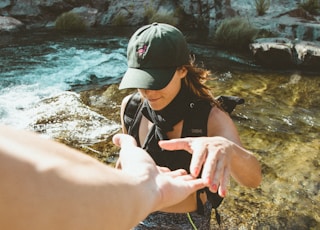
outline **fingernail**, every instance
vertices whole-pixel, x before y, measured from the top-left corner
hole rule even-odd
[[[194,176],[198,176],[199,174],[199,168],[198,167],[194,167],[193,171],[194,175]]]
[[[217,185],[216,184],[212,184],[212,190],[216,192],[217,190]]]

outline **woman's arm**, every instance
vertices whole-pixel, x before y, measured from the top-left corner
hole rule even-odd
[[[236,127],[235,127],[234,123],[228,114],[215,107],[214,107],[210,114],[210,119],[208,124],[209,136],[213,136],[222,137],[215,140],[220,149],[223,149],[229,158],[228,157],[228,162],[230,165],[230,173],[233,178],[239,183],[245,186],[250,187],[256,187],[260,185],[262,177],[260,164],[256,158],[253,153],[243,147]]]
[[[250,187],[257,187],[261,182],[262,177],[260,164],[251,152],[242,147],[236,128],[231,119],[226,113],[215,107],[214,107],[209,115],[208,126],[208,133],[209,137],[192,138],[178,139],[170,141],[162,141],[159,143],[162,148],[170,150],[183,149],[188,151],[193,154],[190,169],[192,175],[197,176],[203,165],[203,171],[201,177],[206,180],[207,185],[211,191],[215,192],[219,189],[219,195],[225,197],[230,175],[240,184]]]
[[[13,230],[18,229],[34,230],[67,229],[129,229],[152,212],[177,203],[204,185],[203,181],[194,179],[183,170],[162,174],[150,157],[141,149],[136,147],[133,139],[126,135],[115,135],[114,142],[122,147],[120,154],[122,158],[123,170],[116,170],[76,150],[26,131],[18,131],[5,126],[0,126],[0,224],[1,228]],[[136,157],[131,157],[133,151]]]

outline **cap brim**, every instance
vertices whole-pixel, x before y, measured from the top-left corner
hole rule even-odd
[[[128,68],[122,79],[120,84],[119,89],[138,88],[142,89],[159,90],[165,87],[171,80],[177,68],[150,69],[146,69]]]

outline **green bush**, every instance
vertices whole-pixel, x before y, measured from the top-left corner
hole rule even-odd
[[[231,18],[223,20],[217,28],[214,34],[214,43],[220,46],[228,49],[232,49],[243,50],[248,49],[249,44],[253,41],[258,33],[258,30],[251,25],[249,23],[246,19],[239,17],[234,17],[236,18]]]
[[[150,7],[146,7],[145,5],[144,10],[144,18],[148,20],[149,23],[150,18],[152,18],[154,14],[156,14],[155,10],[152,8]]]
[[[270,6],[270,0],[255,0],[255,3],[257,14],[260,16],[264,15],[269,8]]]
[[[299,4],[299,8],[300,7],[305,10],[311,14],[315,15],[319,14],[320,10],[320,5],[319,0],[304,0],[303,2]]]
[[[180,15],[179,9],[175,9],[177,10],[173,13],[164,14],[158,13],[152,8],[150,7],[145,7],[144,16],[146,20],[149,24],[154,22],[165,23],[175,26],[177,26],[179,22],[179,19],[178,19]]]
[[[68,12],[64,13],[57,18],[55,24],[55,28],[59,30],[72,31],[82,31],[88,28],[87,27],[87,26],[82,18],[77,14],[71,12]]]
[[[122,14],[119,14],[115,16],[112,20],[111,24],[114,26],[124,26],[128,24],[126,17]]]

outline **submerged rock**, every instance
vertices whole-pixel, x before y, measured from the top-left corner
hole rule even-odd
[[[78,94],[70,92],[65,92],[57,96],[43,100],[29,110],[30,116],[33,116],[33,121],[29,125],[30,129],[43,134],[67,144],[76,147],[94,144],[106,140],[120,129],[120,125],[114,121],[110,120],[96,112],[93,111],[79,99]]]

